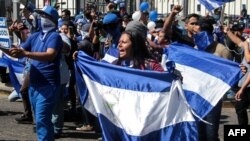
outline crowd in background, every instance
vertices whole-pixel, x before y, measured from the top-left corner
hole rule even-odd
[[[75,86],[74,59],[77,59],[77,52],[82,51],[99,61],[106,61],[121,66],[144,70],[164,71],[160,64],[162,60],[163,49],[168,47],[173,42],[177,42],[188,45],[192,48],[210,53],[220,57],[240,63],[242,63],[243,73],[247,73],[237,85],[227,92],[225,96],[229,98],[236,94],[236,111],[238,118],[239,124],[244,125],[248,124],[248,119],[246,110],[249,105],[250,95],[248,75],[246,68],[249,70],[249,52],[248,47],[250,43],[250,35],[243,32],[247,25],[246,21],[248,21],[246,9],[243,9],[239,17],[230,21],[220,22],[221,9],[219,8],[204,16],[193,13],[188,15],[187,17],[177,18],[179,14],[182,10],[182,6],[178,5],[173,6],[172,11],[165,18],[161,19],[142,7],[140,10],[133,13],[127,13],[125,4],[107,3],[106,9],[106,13],[99,12],[96,5],[91,5],[82,11],[77,15],[72,15],[68,9],[64,9],[59,17],[54,13],[49,13],[54,10],[52,6],[49,12],[45,7],[42,12],[36,11],[32,2],[25,5],[21,11],[22,15],[21,21],[14,20],[12,24],[9,28],[10,33],[16,35],[19,39],[19,46],[23,47],[25,50],[37,46],[30,38],[40,38],[48,43],[48,45],[55,46],[56,54],[48,60],[50,54],[47,56],[43,54],[40,58],[35,55],[33,56],[21,50],[12,50],[8,53],[15,57],[28,57],[25,61],[25,80],[21,88],[18,92],[14,92],[9,99],[13,100],[13,95],[20,93],[24,106],[24,114],[15,120],[19,123],[36,123],[37,128],[41,128],[45,125],[39,124],[38,117],[34,117],[34,106],[31,108],[33,100],[30,96],[29,84],[41,83],[33,80],[35,79],[43,80],[34,75],[30,75],[30,70],[34,65],[34,60],[38,60],[38,64],[45,61],[52,61],[56,58],[58,58],[54,65],[60,62],[59,68],[54,70],[60,78],[58,86],[54,92],[56,100],[52,107],[52,116],[47,115],[52,121],[51,126],[54,128],[43,128],[55,134],[46,137],[50,139],[55,138],[59,138],[63,131],[64,114],[66,108],[74,116],[66,117],[74,121],[77,114],[81,113],[80,121],[81,125],[75,130],[84,131],[92,131],[101,132],[96,118],[87,111],[79,101],[79,97]],[[218,133],[222,101],[220,101],[204,120],[213,123],[213,126],[202,123],[199,123],[200,140],[205,141],[213,141],[218,140]],[[109,54],[112,50],[117,51],[117,56],[118,60],[110,60]],[[31,52],[49,52],[43,49],[41,50],[31,49]],[[37,129],[38,136],[45,136],[46,133],[42,133]],[[53,31],[54,36],[46,38],[46,35]],[[81,110],[77,111],[79,105]],[[54,42],[54,38],[59,38],[55,41]],[[38,33],[40,34],[35,37],[34,36]],[[36,87],[34,86],[33,94]]]

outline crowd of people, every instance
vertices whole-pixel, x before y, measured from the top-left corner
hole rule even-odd
[[[5,53],[16,58],[21,58],[25,57],[24,83],[19,91],[23,101],[25,111],[21,117],[15,120],[19,123],[34,122],[36,126],[36,132],[39,140],[53,140],[60,137],[63,131],[64,113],[65,102],[70,101],[70,109],[75,112],[78,99],[77,90],[75,87],[75,78],[74,61],[77,57],[78,52],[82,51],[99,61],[107,61],[113,64],[126,67],[143,70],[149,70],[162,72],[164,70],[160,63],[162,59],[163,49],[168,47],[173,42],[178,42],[189,46],[194,49],[207,52],[222,58],[241,63],[241,68],[244,76],[235,87],[229,91],[235,93],[236,107],[235,107],[238,119],[240,125],[248,125],[247,109],[250,103],[250,96],[249,92],[250,76],[247,70],[250,69],[250,52],[249,48],[250,40],[250,36],[245,36],[243,32],[245,25],[241,23],[239,19],[231,22],[231,26],[216,21],[216,17],[221,16],[220,9],[209,15],[203,16],[193,13],[181,19],[176,18],[178,14],[182,11],[183,7],[179,5],[173,6],[172,11],[163,19],[155,19],[155,21],[149,21],[150,17],[148,10],[143,10],[128,14],[124,5],[109,3],[107,5],[107,13],[102,16],[103,14],[97,11],[97,6],[93,5],[82,11],[77,16],[73,17],[68,9],[64,9],[59,17],[56,7],[46,6],[41,10],[35,9],[32,3],[28,3],[22,10],[22,22],[14,21],[9,28],[10,33],[16,35],[19,39],[19,45],[13,45],[10,50],[4,50]],[[201,141],[215,141],[219,140],[218,133],[220,117],[222,106],[222,98],[204,119],[214,125],[199,122],[199,137]],[[81,104],[82,112],[82,119],[83,125],[75,130],[85,131],[100,130],[96,118],[86,111]],[[115,57],[119,59],[114,60],[106,55],[113,51],[117,52]],[[184,23],[184,26],[179,23]]]

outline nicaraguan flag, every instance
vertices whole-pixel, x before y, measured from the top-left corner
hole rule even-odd
[[[176,69],[179,70],[183,78],[182,86],[187,100],[189,104],[198,116],[203,117],[207,115],[207,114],[217,103],[230,88],[239,81],[239,79],[243,76],[240,69],[239,64],[232,61],[221,58],[209,53],[197,50],[185,45],[177,43],[172,43],[165,51],[165,56],[163,59],[162,65],[165,65],[165,60],[169,60],[174,61],[176,65]]]
[[[0,59],[0,66],[7,67],[9,68],[9,74],[11,83],[17,92],[19,92],[20,89],[22,84],[23,84],[23,79],[24,81],[23,74],[24,66],[25,66],[22,59],[15,59],[10,57],[5,54],[2,54],[2,57]]]
[[[234,0],[199,0],[201,4],[205,6],[207,10],[208,9],[210,11],[211,11],[222,6],[224,3],[229,2],[236,1]]]
[[[88,56],[82,52],[79,52],[77,60],[75,63],[76,69],[77,86],[80,91],[81,98],[85,99],[85,107],[92,113],[96,114],[99,119],[103,134],[103,140],[110,141],[151,141],[155,140],[160,141],[193,141],[198,140],[196,122],[186,101],[179,81],[174,79],[174,75],[166,72],[159,72],[140,70],[118,66],[112,64],[99,62]],[[89,95],[85,95],[86,91],[84,84],[88,87]]]

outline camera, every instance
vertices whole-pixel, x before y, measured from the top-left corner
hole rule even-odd
[[[234,22],[231,29],[233,31],[240,31],[244,30],[245,26],[244,23],[240,22]]]

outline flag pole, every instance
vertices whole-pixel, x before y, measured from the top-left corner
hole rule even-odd
[[[188,5],[189,1],[188,0],[184,0],[182,1],[183,7],[183,14],[182,12],[183,15],[181,16],[186,17],[188,14]]]
[[[222,26],[224,22],[224,16],[225,6],[225,2],[222,7],[221,14],[220,22]]]

